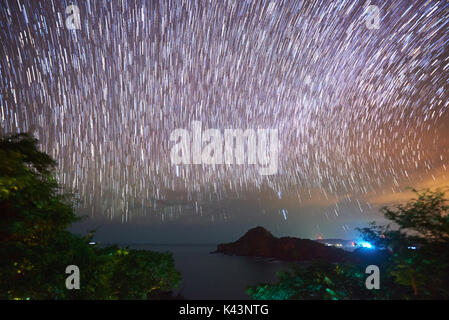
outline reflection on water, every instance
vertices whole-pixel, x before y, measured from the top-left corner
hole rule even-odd
[[[289,263],[260,258],[229,256],[221,254],[209,254],[216,249],[216,245],[161,245],[135,244],[128,247],[135,249],[144,249],[162,252],[171,251],[175,260],[176,269],[182,273],[182,282],[179,289],[182,296],[186,299],[249,299],[245,292],[246,286],[257,284],[264,282],[274,282],[276,279],[276,273],[287,268]]]

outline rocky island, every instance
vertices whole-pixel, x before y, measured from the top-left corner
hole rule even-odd
[[[264,257],[287,261],[313,261],[340,262],[353,261],[355,258],[353,254],[338,248],[325,246],[325,245],[312,240],[289,237],[284,237],[278,238],[272,235],[269,231],[264,228],[259,226],[248,231],[238,240],[234,242],[225,244],[219,244],[213,253],[222,253],[230,255]]]

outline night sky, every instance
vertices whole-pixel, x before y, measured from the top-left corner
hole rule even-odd
[[[160,1],[105,0],[61,1],[0,0],[0,134],[29,131],[41,140],[43,149],[58,161],[57,175],[67,190],[75,190],[80,200],[78,212],[91,218],[73,228],[77,232],[99,227],[97,239],[108,242],[207,243],[233,240],[251,227],[262,225],[277,235],[350,239],[356,235],[354,228],[381,218],[378,208],[411,198],[407,186],[419,188],[449,186],[449,1],[246,1],[242,0]],[[261,175],[255,165],[173,165],[170,160],[170,134],[177,128],[190,129],[193,121],[201,121],[203,128],[277,129],[279,134],[279,165],[275,175]],[[79,7],[80,29],[71,30],[66,27],[66,9],[71,3]],[[368,27],[374,13],[370,5],[378,6],[380,17],[378,28]]]

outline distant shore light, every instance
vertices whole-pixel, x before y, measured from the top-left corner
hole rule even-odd
[[[373,245],[368,242],[361,242],[360,245],[364,248],[373,249],[374,247]]]

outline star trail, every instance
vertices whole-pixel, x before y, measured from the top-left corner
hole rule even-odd
[[[349,227],[338,219],[345,214],[340,205],[349,201],[359,214],[408,186],[438,186],[448,184],[449,148],[449,53],[449,1],[247,1],[243,0],[161,1],[106,0],[66,1],[8,1],[0,4],[0,133],[32,131],[40,140],[42,148],[58,161],[57,174],[62,184],[79,195],[81,207],[92,215],[125,222],[137,217],[153,216],[162,221],[175,220],[185,215],[198,215],[211,222],[228,220],[227,203],[251,202],[277,213],[277,219],[287,221],[295,214],[291,209],[311,205],[325,208],[318,213],[324,219],[331,219],[345,231]],[[262,177],[255,167],[247,165],[172,165],[170,161],[170,133],[177,128],[190,129],[193,121],[201,121],[204,128],[223,130],[227,128],[276,128],[279,134],[279,165],[277,174]],[[79,7],[79,29],[68,30],[66,9],[70,4]],[[378,28],[369,28],[373,5],[379,12]]]

